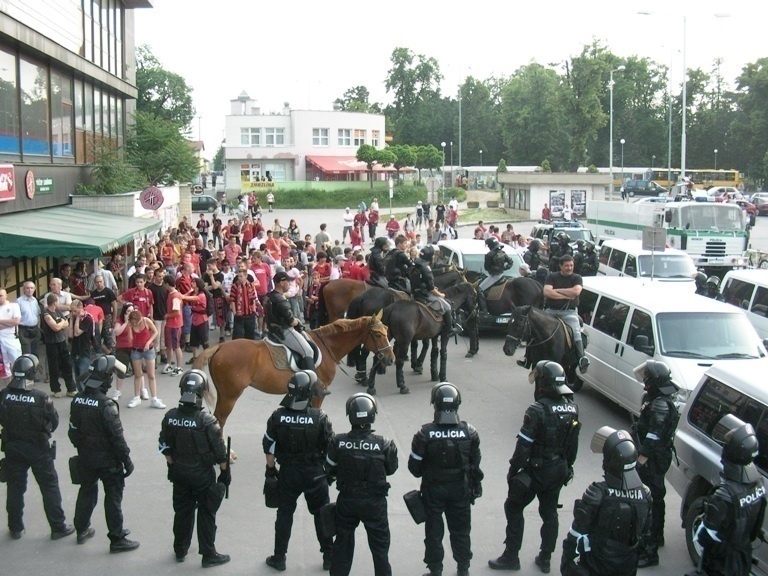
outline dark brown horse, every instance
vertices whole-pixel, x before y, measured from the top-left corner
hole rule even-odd
[[[208,404],[215,407],[214,414],[223,428],[237,400],[243,392],[249,386],[270,394],[285,394],[292,374],[291,370],[279,370],[275,368],[266,342],[238,339],[208,348],[195,362],[195,368],[201,369],[207,364],[218,399],[207,397]],[[314,406],[319,407],[328,388],[334,380],[338,361],[360,344],[376,354],[378,361],[387,366],[391,365],[395,359],[388,337],[387,328],[381,321],[382,311],[375,315],[354,320],[341,320],[307,333],[322,353],[322,361],[316,370],[318,381],[322,388],[316,391],[312,402]]]
[[[350,301],[359,294],[373,287],[364,281],[342,278],[332,280],[321,286],[318,297],[318,322],[322,326],[344,317],[344,314]]]
[[[504,286],[504,290],[499,298],[495,299],[488,299],[486,301],[489,314],[496,316],[510,312],[517,307],[530,305],[535,307],[540,308],[543,303],[543,287],[531,277],[516,277],[506,282]]]

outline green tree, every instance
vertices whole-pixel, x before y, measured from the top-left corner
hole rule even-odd
[[[213,171],[225,171],[225,150],[224,146],[219,146],[219,147],[213,159]]]
[[[500,109],[494,105],[490,87],[483,82],[472,77],[468,76],[460,88],[462,101],[462,164],[467,165],[479,165],[484,158],[490,164],[494,163],[496,158],[500,158],[503,151],[501,136],[501,116]],[[458,118],[456,118],[456,131],[458,134]],[[484,151],[481,156],[480,150]]]
[[[387,167],[395,164],[397,158],[393,152],[388,148],[377,151],[377,162],[383,167]]]
[[[754,179],[765,179],[768,175],[768,111],[768,58],[761,58],[756,61],[746,65],[737,79],[737,91],[736,104],[739,115],[731,124],[735,141],[739,143],[742,160],[742,166],[750,177]]]
[[[194,117],[195,111],[192,101],[192,90],[187,84],[184,78],[177,74],[164,69],[159,61],[152,53],[148,46],[142,45],[137,49],[136,60],[136,81],[138,90],[137,111],[146,112],[163,119],[173,122],[181,129],[187,130]]]
[[[127,141],[128,160],[135,166],[151,185],[160,185],[192,180],[200,167],[194,151],[187,140],[182,137],[175,122],[157,117],[150,113],[137,111],[135,118],[135,126]]]
[[[338,105],[340,110],[354,112],[377,113],[381,113],[381,105],[378,103],[370,103],[370,94],[367,87],[359,85],[346,90],[341,98],[338,98],[333,102]]]
[[[86,185],[78,184],[78,193],[86,195],[110,195],[143,189],[147,185],[147,181],[140,172],[126,161],[123,154],[108,144],[104,143],[94,147],[93,155],[95,159],[90,165],[92,184]]]
[[[415,166],[417,159],[416,151],[413,147],[406,145],[395,145],[388,148],[395,157],[395,161],[392,163],[396,170],[398,182],[400,179],[400,170],[406,167]]]
[[[356,158],[357,160],[366,164],[369,174],[370,187],[373,188],[373,169],[375,164],[379,163],[379,151],[371,145],[365,144],[361,144],[356,153]]]
[[[416,159],[415,166],[419,171],[419,181],[421,181],[421,170],[430,170],[430,175],[435,170],[439,169],[444,163],[442,152],[431,144],[426,146],[420,146],[416,148]]]
[[[501,173],[505,173],[508,172],[506,161],[503,158],[499,160],[499,161],[497,169],[497,172]]]
[[[542,171],[547,173],[551,173],[552,169],[550,163],[548,159],[544,159],[541,164]]]

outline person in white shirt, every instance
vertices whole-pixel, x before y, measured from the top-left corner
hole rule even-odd
[[[21,320],[21,311],[19,305],[8,301],[6,289],[0,288],[0,351],[2,355],[3,369],[0,375],[0,382],[6,383],[11,376],[12,367],[15,361],[22,353],[20,342],[17,336],[17,328]]]
[[[42,308],[47,307],[47,296],[50,294],[55,294],[58,299],[57,310],[65,317],[69,317],[72,300],[72,295],[68,292],[62,291],[62,280],[58,278],[54,278],[49,282],[50,291],[43,296],[39,301]]]
[[[23,284],[23,294],[17,298],[16,302],[20,309],[21,316],[18,328],[18,336],[23,354],[34,354],[37,358],[41,358],[40,347],[42,340],[42,335],[40,327],[41,310],[38,302],[34,295],[36,288],[34,282],[28,281]]]
[[[369,208],[369,210],[379,212],[379,208],[378,199],[376,198],[374,198]]]
[[[342,238],[341,242],[344,243],[348,234],[352,231],[354,220],[354,214],[352,214],[349,207],[347,207],[343,216],[343,227]]]
[[[452,196],[452,197],[448,205],[448,207],[452,208],[454,210],[458,211],[459,204],[456,198],[456,196]]]
[[[565,205],[562,212],[563,216],[563,220],[567,222],[570,222],[572,218],[572,211],[570,207],[566,206]]]

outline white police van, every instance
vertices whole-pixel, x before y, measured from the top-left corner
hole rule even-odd
[[[706,369],[721,359],[737,365],[746,359],[754,359],[750,366],[761,365],[760,373],[768,373],[768,352],[743,312],[729,305],[701,296],[674,292],[654,283],[625,278],[584,277],[578,312],[583,320],[589,344],[585,352],[591,363],[587,373],[579,375],[579,379],[632,413],[639,414],[644,386],[635,380],[633,369],[648,359],[663,361],[669,366],[673,378],[680,387],[678,403],[685,403]]]
[[[728,272],[724,277],[720,287],[723,300],[728,303],[743,309],[750,321],[761,338],[768,338],[768,269],[741,269]]]
[[[686,252],[670,248],[660,251],[643,250],[641,240],[615,239],[605,240],[601,245],[598,257],[599,261],[598,276],[616,276],[647,279],[664,283],[671,287],[680,287],[689,289],[692,294],[696,291],[695,281],[696,269],[690,257]]]

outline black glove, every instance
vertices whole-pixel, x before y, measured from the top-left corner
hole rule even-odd
[[[125,478],[129,477],[133,472],[135,468],[130,458],[127,458],[124,463],[123,466],[124,467],[123,476]]]
[[[566,478],[564,482],[564,486],[566,486],[571,483],[574,477],[574,470],[572,466],[571,465],[568,469],[568,473]]]
[[[477,499],[482,497],[483,493],[482,485],[478,482],[471,490],[470,495],[470,504],[474,504]]]
[[[300,333],[304,331],[304,327],[302,323],[300,322],[294,326],[294,329],[295,331]]]
[[[275,466],[271,467],[266,465],[265,478],[275,477],[276,479],[278,476],[278,470]]]
[[[228,487],[231,483],[232,478],[231,474],[231,470],[229,466],[227,468],[221,469],[217,482],[221,483]]]

